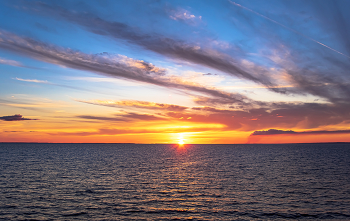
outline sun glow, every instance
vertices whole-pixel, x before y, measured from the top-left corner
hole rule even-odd
[[[184,134],[180,133],[179,135],[178,133],[178,140],[177,138],[178,142],[178,143],[180,146],[185,144]]]

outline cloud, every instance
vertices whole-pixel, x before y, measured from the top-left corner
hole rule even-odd
[[[346,6],[348,6],[346,0],[345,2],[333,1],[327,1],[323,2],[315,3],[317,2],[311,2],[312,6],[316,12],[316,17],[321,20],[324,27],[327,31],[334,33],[337,41],[341,43],[343,47],[342,50],[345,50],[348,57],[350,54],[350,42],[349,38],[350,36],[349,21],[347,15]]]
[[[116,76],[149,83],[160,84],[160,81],[150,75],[157,74],[163,75],[164,70],[144,61],[134,60],[121,55],[111,55],[107,53],[97,54],[93,55],[89,54],[85,54],[81,52],[62,48],[47,44],[28,38],[22,38],[16,35],[2,31],[0,33],[0,47],[14,52],[29,56],[29,57],[46,62],[72,68],[82,70],[92,71],[112,76]]]
[[[95,116],[88,115],[78,115],[80,116],[75,116],[78,118],[92,120],[107,121],[121,121],[119,122],[127,121],[125,119],[112,117]]]
[[[52,83],[46,80],[29,79],[25,79],[19,78],[15,77],[17,78],[12,78],[19,81],[21,81],[35,83],[49,84],[50,85],[61,87],[77,90],[84,91],[92,92],[96,93],[100,93],[101,92],[93,91],[86,89],[78,87],[68,85],[58,84]]]
[[[60,101],[47,99],[48,98],[35,97],[25,94],[14,94],[11,98],[5,99],[0,98],[0,105],[1,105],[29,110],[44,112],[48,113],[53,111],[53,109],[71,108],[72,106],[68,103]]]
[[[169,15],[170,18],[174,20],[181,21],[191,25],[195,25],[199,24],[202,20],[202,16],[196,16],[189,11],[185,9],[179,8],[177,9],[173,9],[168,11]]]
[[[245,64],[245,56],[243,52],[235,57],[212,49],[199,47],[199,45],[187,43],[157,34],[149,34],[143,33],[124,23],[107,21],[92,14],[75,12],[70,11],[58,6],[54,7],[44,3],[38,3],[35,7],[43,9],[39,13],[50,13],[46,15],[54,16],[65,19],[81,26],[93,33],[117,39],[121,39],[140,46],[146,49],[171,58],[207,67],[241,78],[249,80],[263,85],[270,90],[278,93],[287,94],[310,94],[325,98],[332,102],[345,102],[349,101],[350,95],[350,89],[349,85],[350,81],[346,75],[340,75],[346,70],[339,70],[341,67],[334,67],[334,70],[322,69],[324,63],[330,63],[319,52],[317,46],[327,51],[328,49],[317,44],[309,46],[305,49],[295,46],[299,51],[294,51],[288,56],[280,56],[282,59],[275,61],[275,65],[288,77],[283,79],[287,85],[291,84],[295,87],[281,87],[276,84],[276,79],[271,72],[270,67],[266,67],[252,63],[249,65]],[[273,47],[268,51],[274,51],[275,47],[282,55],[286,50],[287,46],[294,46],[293,43],[287,42],[271,33],[278,33],[278,29],[271,30],[269,26],[264,30],[252,23],[253,19],[249,19],[245,22],[250,24],[254,32],[258,32],[260,37],[258,40],[263,42],[268,46]],[[337,16],[336,22],[344,23],[343,14]],[[340,35],[344,40],[348,34],[344,31],[339,31]],[[277,45],[283,45],[286,49],[280,50]],[[258,16],[252,13],[247,15],[249,17]],[[312,58],[308,57],[310,51],[313,53]],[[300,37],[297,33],[295,38]],[[335,71],[340,74],[334,75]],[[279,29],[284,29],[280,25]],[[350,45],[345,42],[344,45]]]
[[[254,11],[241,5],[231,1],[228,1],[232,4],[242,8],[251,12],[257,15],[274,23],[286,29],[299,35],[316,43],[331,50],[340,54],[348,58],[350,58],[350,57],[328,46],[312,38],[301,33],[294,29],[288,27],[268,17]]]
[[[289,134],[296,135],[315,134],[346,134],[350,133],[350,130],[342,130],[328,131],[324,130],[320,131],[311,131],[297,132],[290,130],[285,131],[285,130],[270,129],[266,131],[254,131],[251,135],[251,136],[266,135],[272,135]]]
[[[233,56],[208,48],[163,36],[157,33],[144,33],[135,27],[119,22],[109,21],[87,12],[70,11],[59,6],[38,2],[27,6],[27,10],[44,15],[51,16],[77,24],[89,31],[96,34],[109,37],[118,40],[123,40],[167,57],[211,68],[234,76],[252,81],[263,85],[271,91],[284,94],[298,94],[305,95],[310,94],[325,98],[329,101],[335,103],[350,102],[350,80],[348,76],[347,60],[335,58],[329,49],[318,44],[309,44],[310,40],[306,38],[300,39],[300,35],[292,31],[287,40],[283,39],[285,30],[297,30],[293,27],[299,23],[292,24],[288,29],[266,19],[262,22],[267,25],[261,28],[261,22],[255,22],[258,15],[247,11],[232,14],[242,23],[236,28],[243,28],[246,35],[252,34],[252,39],[262,46],[259,55],[266,58],[266,66],[251,63],[247,65],[248,49],[241,51]],[[327,2],[324,10],[328,16],[323,16],[320,20],[330,17],[335,25],[331,28],[346,48],[350,48],[349,34],[347,27],[348,23],[340,6]],[[186,13],[186,17],[183,12],[183,19],[190,20],[192,13]],[[271,72],[271,64],[280,71],[275,74]],[[286,16],[280,18],[298,21],[298,17],[290,18]],[[236,11],[241,8],[228,3]],[[293,85],[293,87],[280,87],[280,85]],[[200,91],[197,86],[190,89]],[[211,93],[212,91],[206,90],[201,93]],[[306,29],[305,36],[310,36]],[[334,63],[341,63],[344,65],[334,65]],[[180,87],[173,84],[169,87]],[[314,7],[316,11],[321,7]],[[304,33],[298,29],[297,33]],[[271,59],[274,52],[275,59]],[[334,8],[338,10],[327,10]],[[279,85],[278,81],[283,81]]]
[[[92,100],[88,101],[76,100],[76,101],[89,104],[112,107],[132,107],[148,109],[155,109],[173,111],[182,111],[187,109],[187,107],[183,106],[168,104],[159,103],[143,101],[131,100],[114,101],[112,100]]]
[[[257,108],[250,108],[238,110],[236,109],[221,109],[208,106],[200,107],[193,107],[191,111],[181,112],[168,112],[167,116],[177,119],[181,118],[184,119],[191,117],[191,122],[204,123],[211,123],[225,125],[225,130],[237,130],[248,131],[269,128],[286,128],[311,129],[331,125],[336,125],[348,122],[350,119],[349,110],[350,106],[348,105],[321,104],[309,103],[270,103],[269,106]]]
[[[227,81],[224,76],[210,75],[204,74],[201,72],[189,71],[185,71],[180,74],[182,75],[176,78],[178,79],[174,79],[174,81],[181,82],[189,84],[192,83],[192,85],[201,85],[209,87],[218,83],[224,82],[225,80]]]
[[[225,105],[223,106],[232,105],[229,107],[233,108],[238,109],[246,109],[244,110],[250,109],[255,107],[256,108],[260,106],[267,106],[268,104],[269,103],[257,101],[250,99],[243,95],[239,94],[235,94],[234,98],[229,96],[225,97],[217,97],[219,96],[213,97],[199,96],[193,97],[193,100],[196,104],[204,106],[220,106]]]
[[[130,113],[125,114],[121,115],[121,117],[124,117],[136,120],[151,121],[167,120],[167,119],[153,115],[147,114]]]
[[[140,46],[146,49],[168,57],[215,69],[237,77],[243,78],[266,85],[268,87],[275,86],[270,80],[268,73],[260,71],[255,73],[251,73],[241,67],[239,60],[235,59],[228,55],[215,50],[202,48],[197,45],[188,44],[182,41],[173,39],[157,34],[145,34],[126,24],[118,22],[113,22],[105,20],[92,14],[75,12],[70,11],[58,6],[52,6],[45,3],[39,3],[35,4],[31,4],[34,12],[65,19],[70,22],[80,25],[91,32],[99,35],[108,36],[115,39],[121,39]],[[280,89],[272,88],[275,92]]]
[[[202,132],[211,131],[214,129],[211,127],[200,127],[182,128],[172,127],[174,128],[154,129],[127,129],[129,128],[124,129],[106,128],[100,129],[93,131],[84,131],[70,132],[66,132],[48,133],[49,135],[60,136],[86,136],[105,135],[113,135],[134,134],[148,134],[152,133],[156,134],[167,133],[174,133],[193,132],[197,132],[201,131]]]
[[[45,84],[50,83],[46,80],[42,80],[32,79],[27,79],[17,78],[18,77],[14,78],[19,81],[29,82],[38,83],[43,83]]]
[[[13,60],[3,59],[5,58],[0,58],[0,64],[3,64],[12,66],[23,67],[23,65],[19,62]]]
[[[266,131],[254,131],[251,135],[251,136],[262,135],[269,135],[284,134],[296,134],[296,132],[291,130],[286,131],[282,130],[272,129],[270,129]]]
[[[323,1],[319,4],[311,1],[302,4],[294,2],[287,3],[283,6],[275,6],[274,13],[270,13],[268,17],[237,4],[231,2],[231,9],[238,13],[232,13],[232,19],[237,20],[235,23],[236,28],[240,28],[248,37],[252,37],[259,44],[263,46],[259,55],[279,71],[275,79],[281,81],[282,84],[293,85],[293,87],[285,88],[283,91],[288,94],[299,94],[304,95],[309,94],[324,98],[333,103],[348,103],[350,99],[350,78],[348,73],[349,67],[349,60],[350,50],[347,51],[346,56],[342,56],[327,44],[342,51],[350,47],[349,33],[349,20],[345,19],[346,11],[340,9],[348,7],[345,2],[335,1]],[[307,23],[301,22],[304,18],[296,13],[300,11],[301,6],[308,6],[308,16],[315,17],[314,21]],[[290,12],[282,15],[279,12],[282,7],[288,7]],[[323,44],[314,39],[322,39]],[[288,24],[288,27],[281,24],[283,23]],[[278,22],[276,19],[278,15]],[[262,17],[266,19],[259,19]]]
[[[121,55],[111,55],[107,53],[97,54],[87,54],[77,51],[51,45],[28,38],[22,38],[16,35],[2,31],[0,33],[0,48],[1,48],[25,55],[38,60],[75,69],[88,71],[110,76],[148,83],[169,88],[187,90],[203,93],[214,97],[227,99],[231,101],[231,103],[239,103],[243,104],[247,102],[253,102],[252,100],[243,95],[235,93],[229,93],[217,90],[218,89],[204,87],[198,84],[183,81],[177,76],[164,77],[164,70],[144,61],[134,60]]]
[[[130,113],[116,114],[116,117],[106,117],[100,116],[82,115],[76,116],[76,117],[84,119],[93,120],[106,121],[110,121],[125,122],[138,120],[147,121],[156,121],[167,120],[167,119],[153,115],[149,114],[142,114],[134,113],[128,112]]]
[[[196,103],[208,104],[212,105],[217,104],[220,108],[211,106],[189,107],[138,101],[109,101],[104,100],[80,101],[89,104],[116,107],[130,107],[138,109],[160,110],[159,116],[163,116],[174,121],[181,121],[204,124],[215,124],[223,126],[222,130],[237,130],[248,131],[269,128],[288,128],[309,129],[331,125],[338,125],[350,121],[350,117],[349,113],[350,105],[344,104],[301,103],[289,102],[257,102],[255,106],[251,105],[233,106],[229,103],[223,106],[223,99],[209,100],[202,99]],[[129,120],[127,117],[125,120]]]
[[[154,66],[152,63],[149,63],[142,60],[136,60],[123,55],[119,55],[115,58],[117,62],[121,62],[125,64],[130,67],[135,67],[142,70],[146,70],[146,71],[151,73],[155,73],[159,75],[165,75],[166,71],[166,69]],[[109,55],[108,53],[104,52],[99,55]]]
[[[16,114],[11,116],[6,116],[0,117],[0,120],[7,121],[16,121],[31,120],[39,120],[37,119],[33,119],[25,118],[21,115],[20,114]]]
[[[9,133],[19,133],[28,132],[32,133],[33,132],[38,132],[36,131],[4,131],[2,132]]]

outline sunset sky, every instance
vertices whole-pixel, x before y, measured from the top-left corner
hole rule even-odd
[[[159,0],[97,1],[10,1],[0,1],[0,142],[159,143],[275,143],[312,142],[350,142],[350,12],[350,0],[323,1],[221,0],[163,1]]]

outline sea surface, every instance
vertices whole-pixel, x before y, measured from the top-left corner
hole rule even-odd
[[[294,144],[272,145],[186,145],[182,147],[177,145],[111,144],[4,144],[0,145],[0,220],[350,220],[350,144]]]

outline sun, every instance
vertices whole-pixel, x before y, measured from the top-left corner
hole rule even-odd
[[[180,145],[184,145],[184,143],[185,145],[184,140],[180,139],[182,140],[179,140],[178,144]]]

